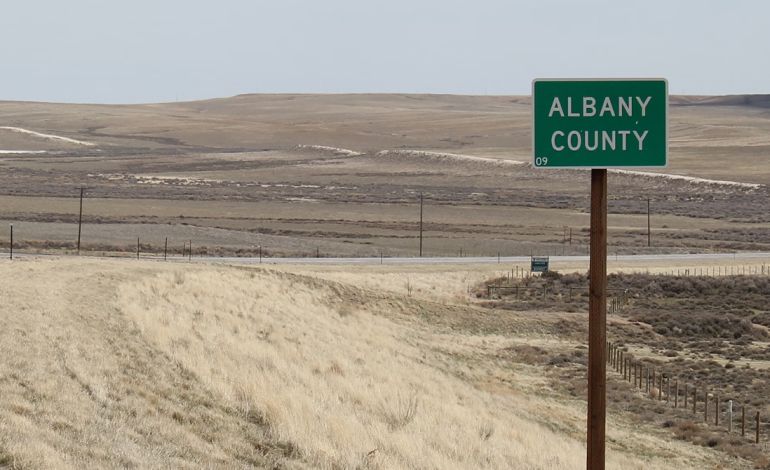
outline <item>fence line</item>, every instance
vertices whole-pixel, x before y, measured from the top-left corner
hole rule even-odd
[[[664,382],[666,387],[666,404],[672,406],[671,383],[672,376],[662,371],[657,370],[639,360],[627,356],[626,352],[612,342],[606,341],[606,348],[607,364],[626,381],[632,383],[634,387],[644,391],[645,395],[662,402]],[[673,407],[678,410],[683,409],[686,413],[692,405],[691,415],[697,416],[699,398],[703,405],[703,418],[707,425],[713,422],[715,426],[719,426],[722,413],[721,396],[709,393],[707,389],[703,389],[700,395],[697,386],[684,383],[683,388],[683,404],[680,408],[680,385],[679,380],[675,378],[674,385]],[[734,402],[729,399],[726,403],[727,427],[728,433],[732,433],[733,429]],[[740,407],[741,431],[741,436],[745,438],[747,429],[747,411],[745,405]],[[760,411],[756,411],[755,418],[755,429],[754,442],[758,444],[760,440],[760,432],[762,424]],[[714,403],[713,420],[709,408],[710,401]],[[691,400],[688,405],[689,391],[692,391]]]

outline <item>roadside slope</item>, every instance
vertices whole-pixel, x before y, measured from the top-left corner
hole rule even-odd
[[[504,469],[575,470],[585,467],[584,402],[527,392],[540,389],[538,371],[523,368],[509,374],[501,356],[488,363],[473,359],[481,349],[489,358],[520,341],[559,341],[527,328],[526,316],[504,322],[508,330],[470,332],[435,319],[458,314],[468,319],[481,314],[479,309],[268,269],[153,262],[49,259],[3,262],[0,274],[0,355],[0,465],[15,469],[134,468]],[[608,469],[678,470],[712,468],[717,460],[713,452],[639,433],[627,424],[611,422]],[[483,321],[502,323],[491,316]]]
[[[0,434],[0,467],[17,469],[152,468],[236,468],[268,466],[272,461],[292,461],[284,455],[291,447],[267,437],[262,427],[250,422],[244,414],[226,406],[197,380],[194,375],[148,343],[132,323],[115,305],[117,286],[136,277],[140,278],[155,270],[151,264],[130,266],[126,263],[88,260],[16,260],[0,262],[0,296],[2,303],[0,318]]]

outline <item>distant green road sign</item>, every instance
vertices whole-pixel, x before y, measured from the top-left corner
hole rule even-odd
[[[549,257],[537,257],[533,256],[531,259],[531,272],[547,272],[549,268]]]
[[[533,82],[533,166],[537,168],[630,168],[663,167],[668,164],[668,82],[664,79],[610,79],[574,80],[538,79]]]

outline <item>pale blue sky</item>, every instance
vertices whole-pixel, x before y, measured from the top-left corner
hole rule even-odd
[[[770,0],[569,1],[435,0],[282,0],[260,1],[230,0],[0,0],[0,100],[118,103],[154,102],[224,97],[242,93],[332,93],[387,92],[477,94],[529,94],[534,77],[661,77],[669,79],[671,94],[770,93]]]

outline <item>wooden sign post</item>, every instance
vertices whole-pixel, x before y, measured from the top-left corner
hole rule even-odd
[[[587,469],[598,470],[605,468],[606,381],[606,368],[603,345],[606,340],[606,249],[607,227],[607,169],[592,169],[591,175],[590,253],[589,284],[589,343],[588,388]]]

